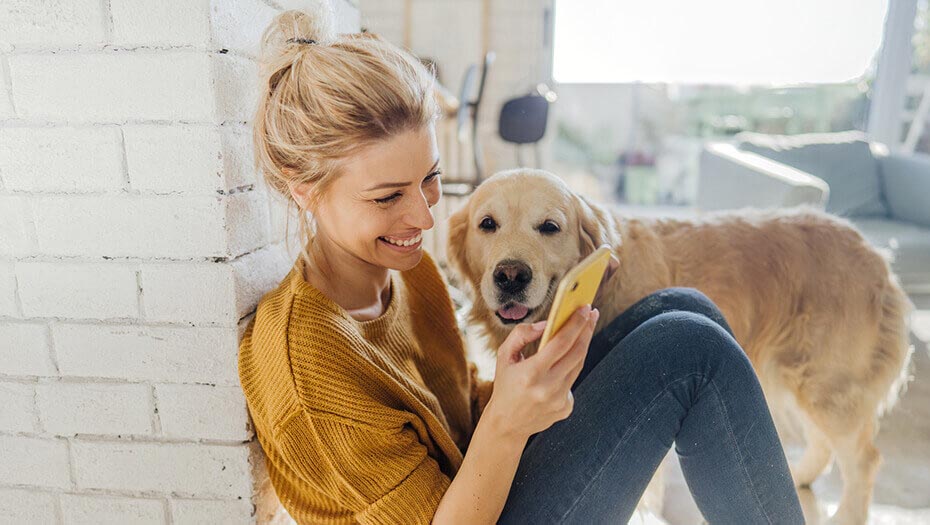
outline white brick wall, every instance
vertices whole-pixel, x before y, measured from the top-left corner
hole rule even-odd
[[[208,523],[214,523],[228,525],[246,525],[251,522],[247,519],[251,504],[242,500],[238,505],[216,500],[190,500],[176,499],[171,501],[173,525],[200,525]]]
[[[54,523],[251,524],[273,514],[274,498],[256,491],[268,483],[237,376],[238,340],[259,299],[289,271],[295,253],[284,250],[283,211],[273,203],[253,165],[250,121],[257,95],[257,39],[278,9],[308,6],[303,0],[159,0],[5,0],[0,7],[0,523]],[[350,0],[336,0],[342,31],[358,31],[358,10]]]
[[[150,386],[143,384],[122,384],[54,381],[48,382],[42,381],[36,387],[36,403],[42,427],[48,433],[59,436],[73,436],[79,434],[95,434],[123,436],[128,435],[151,436],[153,432],[154,405]]]
[[[120,130],[117,126],[95,127],[13,127],[0,129],[0,172],[7,190],[29,192],[71,192],[89,193],[120,189],[123,184],[123,163]]]
[[[114,44],[128,46],[156,45],[173,46],[189,45],[202,46],[209,43],[209,2],[205,0],[143,2],[136,0],[109,0],[110,12],[113,22],[112,40]]]
[[[79,319],[139,318],[139,310],[136,272],[128,265],[103,263],[80,263],[59,261],[55,262],[20,262],[15,265],[23,314],[31,318],[56,317]],[[65,208],[69,203],[63,200],[61,204]]]
[[[236,499],[240,497],[244,499],[251,497],[252,487],[248,458],[248,448],[240,445],[230,446],[192,443],[123,442],[107,442],[74,440],[70,446],[77,489],[100,490],[141,493],[156,492],[166,494]]]
[[[28,383],[22,383],[3,381],[0,385],[0,406],[4,407],[0,415],[0,431],[9,432],[23,432],[27,433],[34,432],[36,428],[35,407],[35,385]]]
[[[0,449],[3,453],[4,460],[0,463],[0,479],[3,479],[5,484],[14,485],[23,485],[63,489],[71,486],[69,467],[68,442],[64,440],[10,435],[0,435]]]
[[[0,365],[4,374],[12,376],[47,376],[56,374],[55,365],[51,362],[48,329],[45,325],[37,323],[24,323],[9,321],[0,323],[0,339],[3,343],[0,347]]]
[[[57,522],[56,503],[57,498],[55,494],[24,489],[12,489],[0,488],[0,522],[15,524],[44,524]]]
[[[105,524],[120,525],[126,524],[153,525],[159,525],[165,522],[165,506],[163,501],[152,499],[143,499],[112,497],[106,497],[65,494],[61,500],[61,509],[64,523],[71,525],[101,525]]]

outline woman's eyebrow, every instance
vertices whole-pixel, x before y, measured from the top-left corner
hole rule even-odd
[[[387,188],[404,187],[409,185],[409,182],[385,182],[366,189],[362,191],[367,192]],[[434,163],[432,167],[427,171],[431,173],[435,170],[439,163],[439,158],[437,158]]]

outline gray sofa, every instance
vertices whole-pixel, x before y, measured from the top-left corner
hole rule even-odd
[[[863,133],[855,131],[784,136],[744,132],[735,136],[732,142],[708,144],[701,154],[697,202],[698,211],[751,207],[778,207],[811,204],[848,219],[877,247],[892,255],[894,268],[908,293],[930,293],[930,156],[922,154],[890,154],[884,145],[868,141]]]

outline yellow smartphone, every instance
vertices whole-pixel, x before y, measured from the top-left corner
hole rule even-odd
[[[538,348],[542,348],[548,341],[554,335],[579,307],[592,303],[594,299],[608,265],[612,251],[609,245],[603,244],[574,267],[562,278],[556,292],[545,329],[540,341]]]

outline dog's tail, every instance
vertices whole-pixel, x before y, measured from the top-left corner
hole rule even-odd
[[[911,317],[915,306],[901,287],[897,277],[891,271],[881,298],[881,316],[877,346],[873,355],[873,370],[892,376],[888,391],[878,407],[878,416],[880,417],[892,409],[906,390],[908,382],[913,378],[913,369],[912,356],[915,348],[910,342]]]

